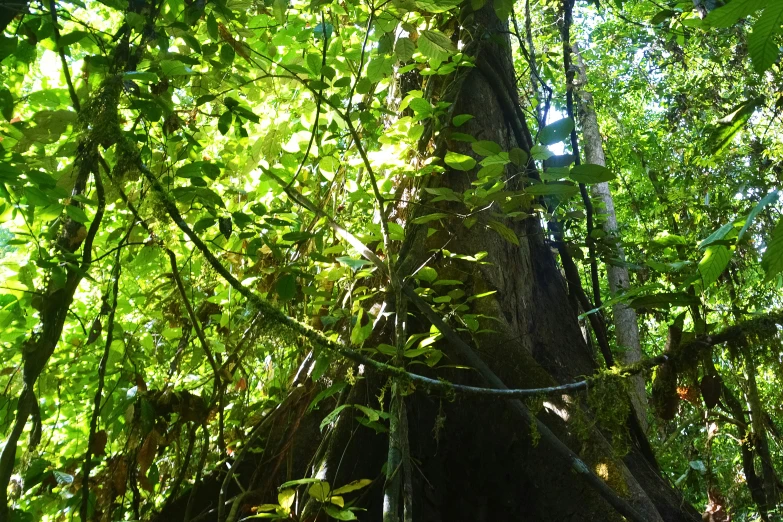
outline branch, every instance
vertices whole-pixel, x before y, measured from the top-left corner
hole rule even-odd
[[[91,416],[87,447],[82,472],[82,498],[80,510],[80,517],[83,522],[87,522],[89,509],[89,477],[91,469],[92,449],[95,439],[101,407],[102,394],[105,384],[105,378],[110,350],[113,340],[114,326],[118,297],[121,268],[120,257],[122,250],[118,248],[115,255],[114,264],[112,268],[112,285],[110,290],[111,302],[107,323],[106,338],[104,349],[98,368],[98,384],[94,399],[92,416]],[[129,227],[132,231],[133,224]]]
[[[49,0],[50,10],[53,25],[54,39],[62,64],[63,70],[72,104],[77,113],[80,111],[80,103],[73,84],[64,51],[64,47],[60,45],[60,34],[57,22],[57,18],[55,0]]]

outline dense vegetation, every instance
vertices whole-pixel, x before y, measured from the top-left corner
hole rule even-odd
[[[0,377],[0,520],[244,520],[250,518],[432,520],[444,482],[486,500],[468,520],[545,519],[547,511],[524,511],[522,504],[550,503],[552,521],[571,498],[603,499],[572,518],[693,520],[692,505],[711,520],[778,520],[783,514],[783,347],[783,222],[778,192],[783,181],[783,2],[775,0],[519,0],[80,0],[0,4]],[[501,469],[502,452],[519,444],[533,475],[582,475],[587,493],[543,485],[537,502],[531,480]],[[520,505],[502,505],[472,472],[497,477],[497,498],[511,499],[517,479],[528,485]],[[460,474],[430,473],[431,456],[465,462]],[[506,403],[498,390],[505,382],[522,401]],[[522,415],[518,434],[504,412]],[[635,454],[652,470],[643,480]],[[337,480],[325,462],[343,465]],[[544,447],[567,460],[547,459]],[[470,453],[467,439],[486,450]]]

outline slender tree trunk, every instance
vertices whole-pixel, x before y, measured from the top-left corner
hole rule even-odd
[[[602,227],[614,248],[614,256],[620,263],[606,263],[607,278],[612,296],[629,288],[629,274],[627,268],[621,264],[625,262],[625,254],[619,238],[617,220],[613,199],[608,182],[592,184],[591,192],[593,197],[601,201],[603,205],[598,211],[602,218]],[[592,93],[587,90],[587,76],[584,62],[575,43],[574,47],[578,76],[576,94],[579,100],[579,113],[583,136],[586,163],[606,166],[605,158],[600,131],[594,106]],[[621,350],[620,359],[625,365],[642,360],[642,351],[639,336],[637,317],[635,311],[624,303],[619,303],[612,306],[616,341]],[[646,431],[648,426],[647,417],[647,401],[644,375],[631,376],[631,400],[641,427]]]
[[[767,511],[774,510],[779,499],[778,480],[772,459],[766,428],[764,424],[764,409],[761,403],[755,374],[757,370],[751,347],[745,344],[744,349],[746,379],[747,383],[747,399],[751,417],[751,424],[756,451],[761,461],[761,477],[765,500],[765,505],[759,507]]]

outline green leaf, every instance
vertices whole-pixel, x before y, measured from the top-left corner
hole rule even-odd
[[[578,186],[568,183],[562,183],[552,182],[554,183],[536,184],[525,188],[526,193],[536,196],[556,196],[567,199],[577,194],[579,190]]]
[[[278,493],[278,502],[280,506],[284,509],[290,509],[295,501],[296,493],[295,489],[291,488],[286,488]]]
[[[13,96],[9,90],[4,88],[0,88],[0,114],[7,120],[11,120],[13,116],[13,112],[15,104]]]
[[[431,283],[436,280],[438,276],[437,272],[434,268],[430,267],[423,267],[416,273],[414,277],[419,280]]]
[[[332,495],[341,495],[361,489],[373,483],[372,479],[360,479],[351,482],[343,486],[332,491]]]
[[[762,257],[761,265],[766,274],[766,280],[769,281],[783,271],[783,219],[778,221],[773,231],[770,239],[767,243],[766,248]]]
[[[476,160],[469,156],[454,152],[448,151],[444,159],[445,163],[450,167],[456,170],[462,171],[466,171],[470,170],[476,166]]]
[[[456,127],[459,127],[468,121],[474,118],[474,116],[469,114],[459,114],[461,115],[454,116],[452,120],[452,124]]]
[[[574,120],[568,117],[546,125],[540,132],[538,138],[539,142],[544,145],[549,145],[560,142],[566,139],[574,128]]]
[[[524,166],[527,162],[529,157],[527,153],[523,150],[517,147],[513,147],[509,152],[509,158],[513,164],[519,167]]]
[[[751,225],[756,216],[768,205],[777,201],[778,197],[778,190],[774,190],[770,192],[763,198],[759,202],[749,213],[738,235],[738,240],[740,240]]]
[[[380,56],[372,59],[367,66],[367,74],[366,76],[371,82],[376,83],[380,81],[384,78],[390,75],[393,71],[394,62],[390,57]]]
[[[315,478],[304,478],[300,479],[297,479],[285,482],[278,487],[279,490],[301,485],[319,483],[324,481],[323,479]],[[349,404],[344,405],[340,405],[344,408],[345,407],[353,407]]]
[[[61,36],[59,40],[59,45],[63,48],[76,43],[90,36],[90,33],[83,31],[78,31],[78,30]]]
[[[418,40],[419,49],[424,56],[430,59],[440,62],[446,61],[450,56],[457,52],[456,48],[448,37],[439,31],[433,30],[422,30]]]
[[[334,258],[339,262],[351,268],[354,273],[365,266],[373,264],[369,261],[364,259],[356,259],[349,257],[345,256],[340,257]]]
[[[536,145],[531,148],[531,156],[536,160],[546,160],[554,156],[554,153],[549,150],[546,146],[542,145]]]
[[[357,520],[357,518],[353,511],[347,508],[345,509],[338,509],[331,505],[327,505],[329,504],[323,506],[324,511],[331,517],[338,520],[348,521]]]
[[[296,294],[296,278],[291,274],[286,274],[279,278],[275,286],[275,290],[278,296],[281,301],[288,301],[294,298]]]
[[[399,61],[403,62],[407,62],[411,59],[416,48],[416,44],[408,37],[402,37],[397,40],[395,47],[395,55]]]
[[[4,182],[11,183],[17,182],[22,174],[22,171],[18,167],[4,162],[0,162],[0,182]]]
[[[780,53],[779,47],[776,42],[776,37],[781,31],[781,27],[783,24],[783,1],[778,0],[774,0],[768,3],[768,4],[755,24],[754,24],[752,33],[748,36],[748,51],[754,66],[755,71],[760,74],[767,70],[777,59]]]
[[[85,224],[89,222],[89,219],[85,212],[81,208],[71,205],[66,205],[65,207],[66,213],[72,220],[82,224]]]
[[[501,223],[497,221],[492,220],[487,223],[488,226],[495,231],[504,239],[510,243],[516,246],[520,246],[519,240],[515,232],[506,226]]]
[[[440,212],[429,214],[415,218],[412,222],[415,224],[423,224],[428,222],[445,218],[449,218],[449,214],[444,213]]]
[[[311,239],[315,234],[305,231],[293,231],[285,234],[282,237],[283,241],[300,242]]]
[[[575,166],[570,170],[569,177],[576,182],[585,184],[607,182],[612,180],[616,177],[609,169],[604,166],[593,164],[584,164]]]
[[[707,248],[703,257],[698,266],[701,277],[702,288],[705,289],[716,282],[727,266],[730,260],[732,252],[726,246],[720,245],[712,245]]]
[[[365,314],[362,308],[359,308],[358,315],[352,329],[350,338],[353,345],[362,345],[370,336],[372,332],[373,322],[368,319],[366,324],[362,325],[362,320]]]
[[[415,5],[419,10],[437,14],[448,11],[459,5],[462,0],[415,0]]]
[[[315,483],[310,486],[308,490],[308,494],[313,498],[321,502],[326,502],[331,494],[331,488],[329,482],[325,481],[321,481]]]
[[[708,15],[705,20],[706,24],[712,27],[719,28],[726,28],[731,26],[741,18],[745,17],[764,6],[768,0],[732,0],[727,4],[712,11]]]
[[[709,138],[711,154],[717,155],[724,151],[731,143],[738,131],[748,122],[755,111],[764,102],[764,98],[758,97],[744,102],[735,108],[726,116],[720,119],[714,127]]]
[[[669,233],[668,231],[664,231],[659,233],[655,236],[653,240],[654,242],[663,246],[668,247],[680,245],[686,245],[689,243],[685,237],[678,235]]]
[[[211,40],[213,41],[217,41],[219,37],[219,29],[217,21],[212,12],[207,17],[207,30]]]
[[[482,156],[489,156],[496,155],[500,153],[502,149],[498,144],[493,141],[483,140],[472,143],[471,146],[474,152]]]
[[[162,73],[168,77],[186,75],[192,75],[196,73],[193,70],[180,61],[176,60],[161,60],[160,64]]]
[[[223,135],[227,134],[233,121],[234,114],[230,110],[226,110],[221,116],[218,121],[218,128],[219,132]]]
[[[715,231],[698,245],[699,249],[703,249],[711,245],[716,242],[724,240],[733,228],[734,222],[732,221],[725,224]]]
[[[288,0],[273,0],[272,6],[274,15],[276,20],[279,25],[283,25],[286,20],[286,11],[288,7]]]

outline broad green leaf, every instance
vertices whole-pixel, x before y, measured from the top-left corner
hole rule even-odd
[[[371,484],[372,484],[373,480],[369,479],[358,479],[360,480],[355,480],[347,484],[332,491],[333,494],[337,495],[341,495],[361,489]]]
[[[437,14],[451,10],[460,4],[462,0],[415,0],[415,4],[419,10]]]
[[[352,329],[350,338],[353,345],[362,345],[370,336],[372,332],[373,323],[368,316],[367,324],[362,324],[364,316],[365,315],[363,309],[359,308],[359,313]]]
[[[223,135],[227,134],[232,124],[234,115],[229,109],[223,113],[219,119],[218,124],[218,128],[219,132]]]
[[[513,147],[509,152],[509,158],[513,164],[518,167],[522,167],[527,163],[528,159],[528,154],[523,150],[517,147]]]
[[[725,224],[715,231],[698,245],[699,249],[703,249],[711,245],[717,241],[721,241],[725,239],[729,234],[733,228],[734,222],[732,221]]]
[[[288,481],[280,485],[278,489],[280,490],[296,486],[308,484],[313,484],[323,482],[325,481],[323,479],[315,478],[302,478]],[[340,406],[345,407],[350,407],[353,405],[348,404]]]
[[[278,493],[278,501],[279,505],[285,509],[290,509],[295,499],[296,495],[296,490],[288,488],[284,489]]]
[[[416,224],[423,224],[428,222],[445,218],[449,218],[449,214],[444,213],[440,212],[429,214],[415,218],[412,222]]]
[[[724,151],[731,143],[738,131],[744,127],[758,107],[763,104],[764,98],[755,98],[746,101],[741,104],[725,117],[721,118],[713,128],[709,140],[711,154],[717,155]]]
[[[496,155],[500,153],[502,149],[498,144],[493,141],[482,140],[472,143],[471,146],[474,152],[482,156],[489,156]]]
[[[319,169],[326,179],[330,181],[333,179],[340,166],[340,161],[333,156],[326,156],[321,159],[319,163]]]
[[[778,197],[778,190],[774,190],[763,197],[759,202],[749,213],[738,235],[738,240],[740,240],[744,234],[752,224],[753,221],[758,214],[768,205],[777,201]]]
[[[470,170],[476,166],[476,160],[469,156],[454,152],[448,151],[444,159],[445,163],[450,167],[456,170],[462,171],[466,171]]]
[[[777,34],[780,34],[783,23],[783,1],[777,0],[772,0],[768,4],[753,27],[752,33],[748,37],[748,51],[755,69],[758,74],[762,73],[768,69],[777,59],[780,53],[780,49],[776,41]]]
[[[579,183],[583,183],[587,184],[594,183],[607,182],[613,180],[616,176],[609,169],[604,166],[593,164],[582,164],[572,168],[569,175],[571,179]]]
[[[84,224],[88,223],[89,219],[84,210],[80,208],[73,205],[66,205],[65,207],[66,213],[71,219],[79,223]]]
[[[455,127],[459,127],[468,121],[474,118],[474,116],[469,114],[459,114],[461,115],[454,116],[452,120],[452,122]]]
[[[672,234],[667,231],[664,231],[659,233],[654,237],[653,241],[656,243],[665,247],[677,246],[678,245],[683,245],[683,246],[688,244],[688,240],[684,237],[680,235]]]
[[[766,280],[769,281],[783,271],[783,219],[779,220],[772,233],[771,237],[767,242],[765,251],[762,258],[761,265],[766,274]]]
[[[732,253],[726,246],[720,245],[712,245],[707,248],[703,257],[698,266],[701,277],[702,288],[705,289],[716,282],[727,266],[730,260]]]
[[[438,276],[437,272],[434,268],[425,266],[420,269],[415,275],[414,277],[419,280],[431,283],[436,280]]]
[[[308,494],[313,498],[321,502],[326,502],[330,496],[331,490],[329,482],[325,481],[321,481],[313,484],[308,488]]]
[[[708,15],[705,20],[706,24],[712,27],[721,28],[726,28],[731,26],[741,18],[745,17],[766,5],[769,0],[730,0],[727,4],[712,11]]]
[[[192,75],[196,73],[193,70],[180,61],[176,60],[161,60],[160,64],[162,73],[168,77],[186,75]]]
[[[546,146],[542,145],[536,145],[531,148],[531,155],[533,159],[538,160],[546,160],[554,156],[554,153],[549,150]]]
[[[0,162],[0,182],[13,183],[19,180],[23,172],[17,167],[8,163]]]
[[[273,11],[275,18],[276,22],[280,25],[284,24],[286,20],[286,12],[288,5],[288,0],[273,0],[272,5]]]
[[[397,40],[395,47],[395,55],[399,61],[406,62],[410,60],[415,52],[416,46],[414,42],[410,38],[406,37],[402,37]]]
[[[296,294],[296,278],[291,274],[286,274],[279,278],[275,286],[275,290],[278,296],[281,301],[288,301],[294,298]]]
[[[325,505],[323,508],[326,513],[331,517],[338,520],[348,521],[357,520],[357,518],[353,511],[347,508],[345,509],[338,509],[330,505]]]
[[[418,40],[419,49],[424,56],[430,59],[440,62],[446,61],[451,55],[457,52],[456,48],[448,37],[439,31],[433,30],[422,30]]]
[[[392,58],[383,56],[379,56],[373,58],[369,63],[367,67],[367,77],[371,82],[376,83],[392,73],[394,64]]]
[[[357,259],[345,256],[341,256],[341,257],[334,258],[339,262],[351,268],[355,272],[365,266],[373,264],[369,261],[364,259]]]
[[[549,145],[563,141],[566,139],[574,128],[574,120],[568,117],[546,125],[539,133],[538,140],[543,145]]]
[[[524,189],[526,193],[536,196],[557,196],[567,199],[577,194],[579,190],[578,186],[568,183],[560,183],[554,182],[544,184],[542,183],[529,186]]]
[[[495,220],[487,222],[488,226],[498,233],[501,237],[510,243],[516,246],[520,246],[519,238],[517,236],[515,232],[503,224]]]

